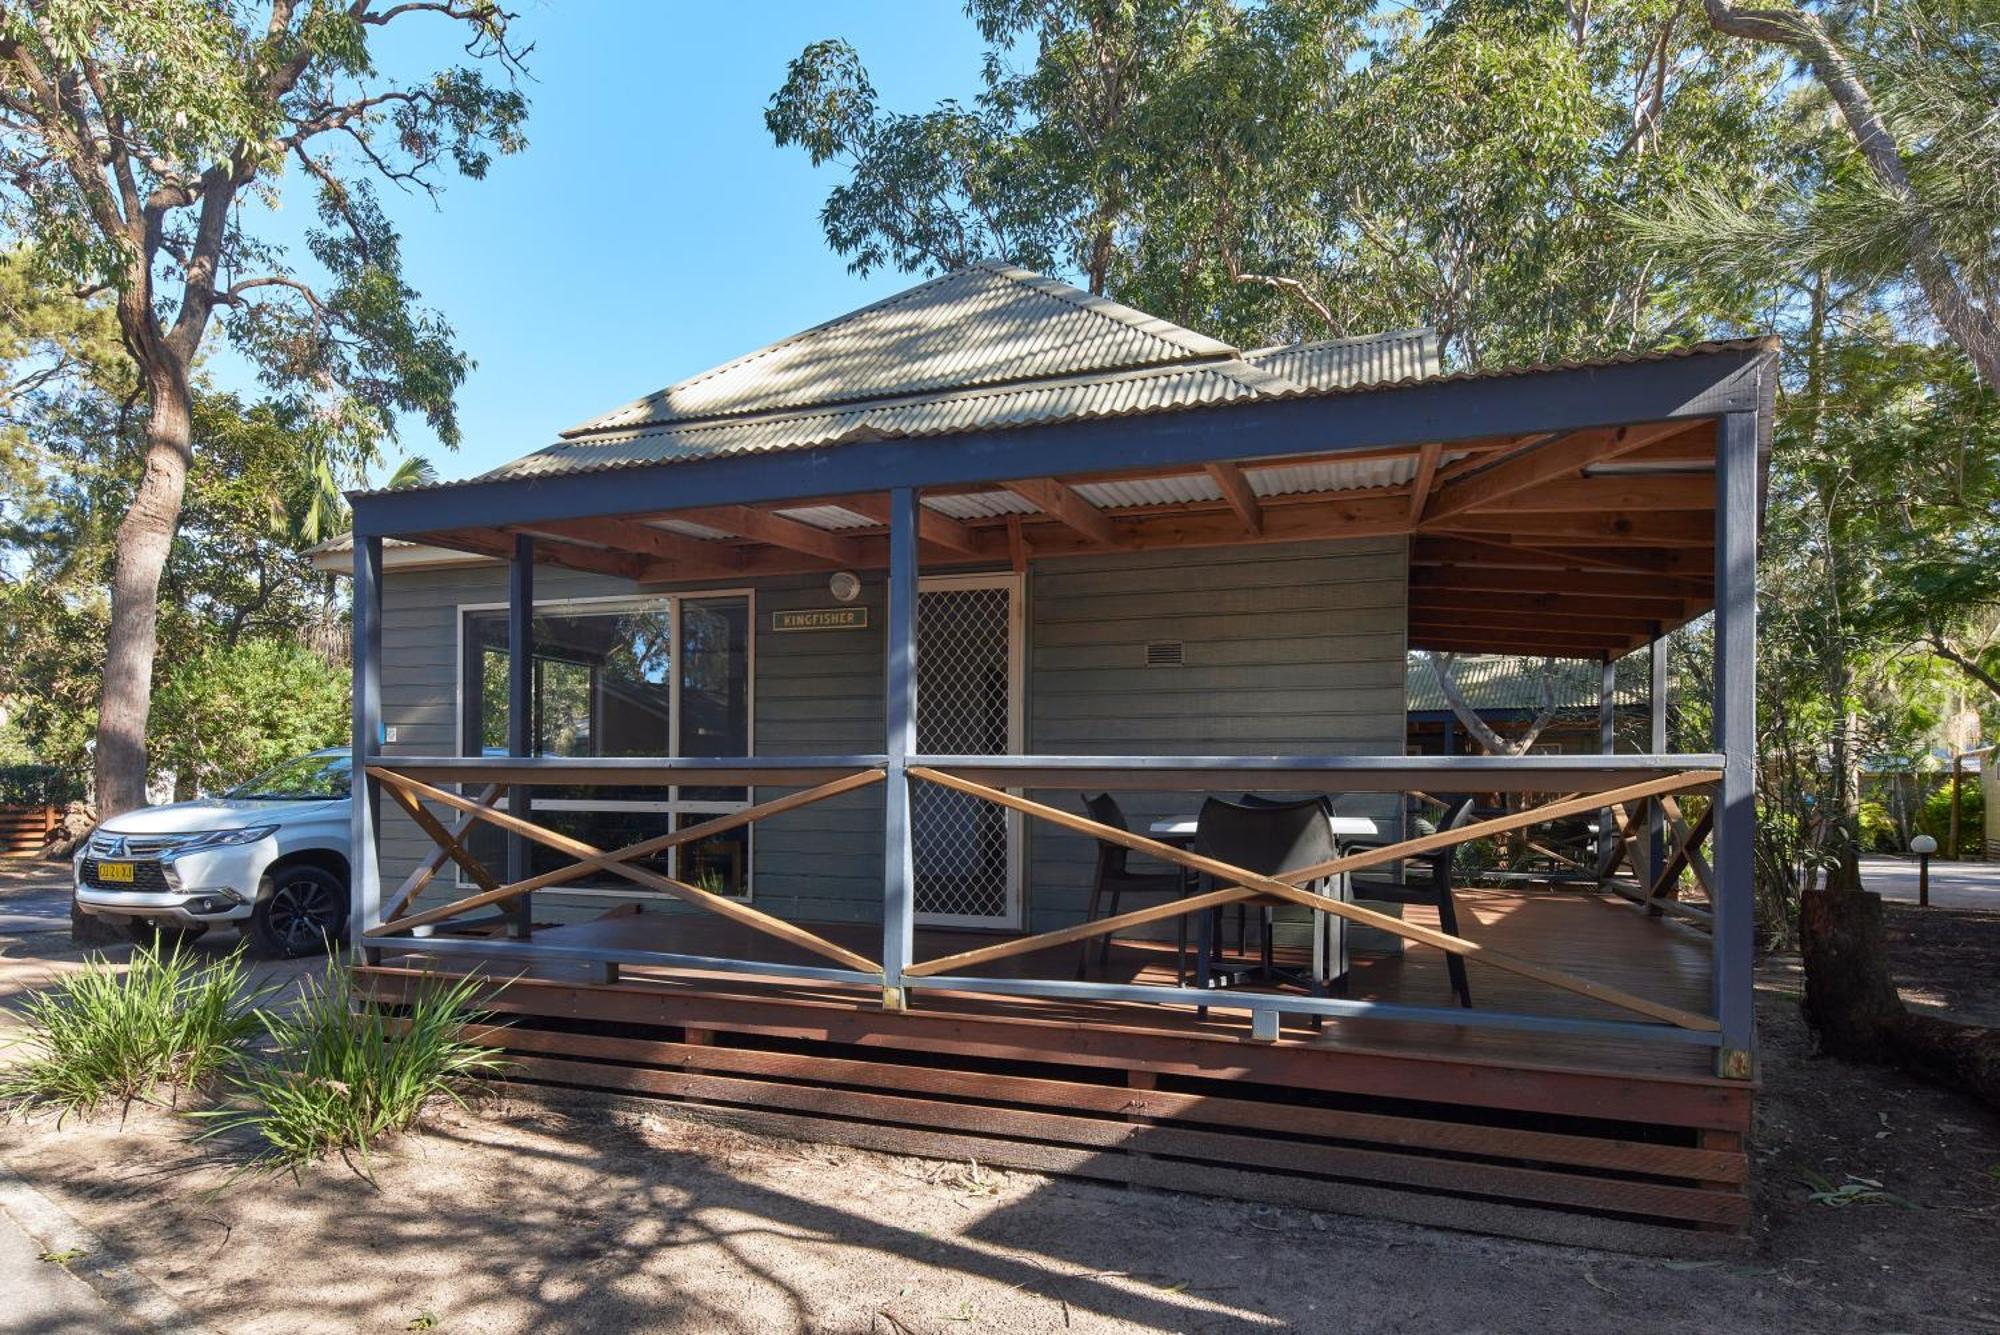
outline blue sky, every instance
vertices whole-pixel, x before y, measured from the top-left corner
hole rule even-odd
[[[523,0],[517,33],[533,42],[527,150],[496,162],[484,182],[451,179],[439,205],[386,188],[383,200],[403,230],[407,276],[479,363],[458,396],[465,441],[456,453],[444,451],[420,418],[404,422],[403,448],[430,456],[444,477],[468,476],[551,442],[557,431],[610,407],[903,287],[914,279],[889,271],[858,280],[825,244],[817,213],[838,172],[812,169],[801,151],[774,147],[761,116],[789,61],[810,41],[839,35],[855,43],[885,106],[909,111],[976,93],[981,42],[957,4],[944,0],[698,5],[666,0]],[[455,46],[407,37],[382,52],[385,71],[413,79],[457,55]],[[269,231],[287,237],[311,222],[312,196],[293,182]],[[236,358],[220,352],[209,365],[220,384],[255,394],[255,379]],[[436,39],[444,30],[413,15],[408,33]]]

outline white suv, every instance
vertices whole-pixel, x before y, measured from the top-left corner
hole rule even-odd
[[[350,752],[344,748],[321,751],[290,761],[218,797],[130,811],[105,821],[80,846],[73,863],[76,902],[83,913],[123,921],[136,939],[195,938],[217,923],[235,923],[262,953],[286,957],[315,953],[344,938],[349,913]]]

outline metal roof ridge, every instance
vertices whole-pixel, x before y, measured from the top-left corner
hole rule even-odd
[[[1371,343],[1384,342],[1413,338],[1436,339],[1437,330],[1430,326],[1414,326],[1405,329],[1380,331],[1373,333],[1268,345],[1244,351],[1241,355],[1247,360],[1283,353],[1292,353],[1334,347],[1348,347]]]

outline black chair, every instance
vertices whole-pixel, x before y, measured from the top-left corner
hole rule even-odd
[[[1191,875],[1178,869],[1160,872],[1134,872],[1127,867],[1130,851],[1123,845],[1097,839],[1096,868],[1085,921],[1097,919],[1106,896],[1110,897],[1107,916],[1118,915],[1123,894],[1160,894],[1178,898],[1187,894]],[[1095,822],[1129,832],[1129,826],[1117,801],[1109,793],[1083,799],[1090,818]],[[1186,985],[1186,917],[1177,918],[1176,984]],[[1076,970],[1079,980],[1086,976],[1093,941],[1085,938]],[[1108,962],[1111,938],[1109,933],[1097,939],[1100,962]]]
[[[1238,803],[1210,797],[1200,811],[1194,851],[1253,873],[1270,876],[1332,860],[1337,854],[1324,798],[1311,798],[1289,802]],[[1263,904],[1259,961],[1253,972],[1265,978],[1296,983],[1316,991],[1319,980],[1274,966],[1271,904]],[[1216,956],[1214,927],[1220,915],[1218,910],[1203,915],[1196,965],[1197,987],[1209,987]],[[1329,877],[1301,886],[1314,893],[1326,893]],[[1345,920],[1333,918],[1335,933],[1343,933]]]
[[[1423,874],[1418,880],[1398,883],[1384,876],[1387,869],[1375,869],[1375,875],[1365,871],[1353,875],[1355,897],[1379,901],[1433,906],[1438,913],[1441,929],[1450,936],[1460,935],[1453,896],[1453,871],[1458,845],[1450,845],[1406,861],[1406,871],[1413,866]],[[1450,985],[1459,1006],[1470,1009],[1472,1005],[1464,958],[1449,952],[1446,957]],[[1466,796],[1452,805],[1439,826],[1440,831],[1458,830],[1468,823],[1473,815],[1474,799]],[[1383,842],[1363,843],[1350,842],[1347,846],[1349,852],[1386,846]]]

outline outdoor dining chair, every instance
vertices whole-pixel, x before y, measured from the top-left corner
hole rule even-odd
[[[1388,866],[1351,874],[1356,897],[1383,902],[1434,906],[1443,932],[1453,936],[1459,935],[1453,890],[1455,856],[1459,845],[1448,845],[1405,862],[1406,871],[1413,867],[1421,873],[1419,880],[1396,882]],[[1460,955],[1447,953],[1446,960],[1450,986],[1460,1007],[1470,1009],[1472,1004],[1464,960]],[[1465,796],[1451,805],[1440,825],[1440,831],[1457,830],[1469,822],[1473,814],[1474,798]],[[1380,842],[1348,842],[1345,851],[1354,852],[1386,846]]]
[[[1150,894],[1180,897],[1188,892],[1192,875],[1179,869],[1159,872],[1135,872],[1128,868],[1129,851],[1125,846],[1100,839],[1096,843],[1096,867],[1085,921],[1096,920],[1108,897],[1108,916],[1117,916],[1124,894]],[[1094,797],[1084,796],[1085,807],[1092,821],[1120,830],[1130,829],[1119,803],[1108,792]],[[1098,945],[1100,963],[1108,962],[1112,935],[1107,933],[1095,941],[1088,938],[1083,941],[1076,974],[1081,980],[1087,973],[1092,945]],[[1176,986],[1186,985],[1186,917],[1177,917]]]
[[[1247,804],[1209,797],[1200,809],[1194,851],[1256,874],[1270,876],[1332,860],[1337,853],[1325,798],[1310,798],[1289,802],[1259,801]],[[1289,982],[1317,991],[1319,980],[1275,965],[1272,935],[1273,905],[1264,903],[1261,907],[1259,958],[1256,966],[1244,972],[1267,980]],[[1196,960],[1196,986],[1209,987],[1219,955],[1219,909],[1203,915]],[[1330,877],[1300,887],[1314,893],[1325,893]]]

